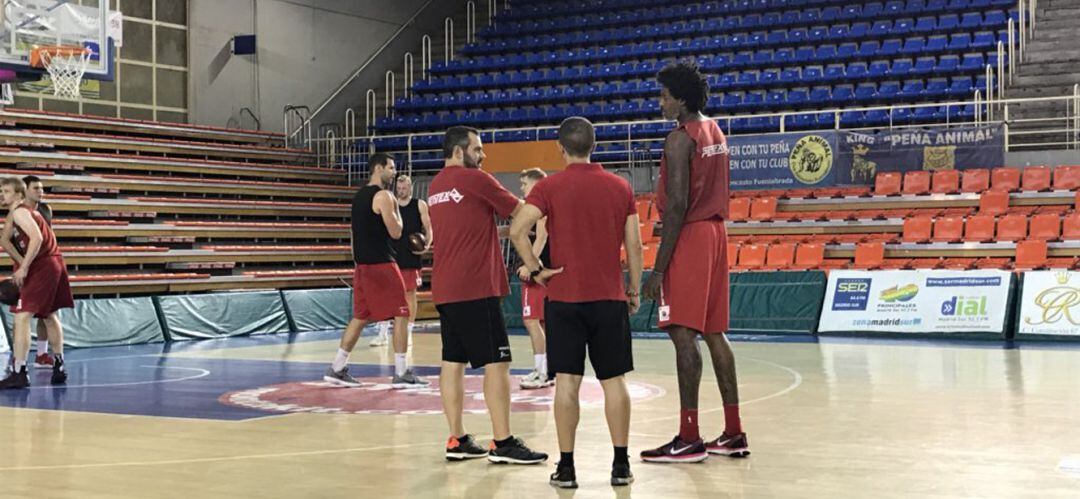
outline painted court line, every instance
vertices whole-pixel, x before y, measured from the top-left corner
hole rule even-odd
[[[35,390],[70,389],[83,388],[132,386],[139,385],[160,384],[193,380],[208,376],[211,372],[207,369],[172,366],[151,366],[146,365],[137,367],[163,370],[167,369],[191,371],[195,371],[199,373],[194,375],[177,378],[166,379],[162,380],[151,380],[131,382],[70,385],[58,385],[32,386],[28,389]]]

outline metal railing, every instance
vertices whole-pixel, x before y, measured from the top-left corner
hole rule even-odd
[[[286,147],[307,148],[311,147],[312,138],[311,121],[310,123],[311,109],[307,106],[286,105],[283,110],[284,116],[285,142]]]

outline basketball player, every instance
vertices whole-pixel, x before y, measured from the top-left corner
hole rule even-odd
[[[667,66],[657,76],[662,87],[660,103],[665,120],[677,120],[678,126],[666,139],[657,191],[657,205],[663,221],[662,239],[654,269],[643,290],[644,297],[657,301],[659,326],[667,331],[675,346],[681,408],[679,433],[670,443],[641,453],[642,459],[649,462],[700,462],[712,454],[742,457],[749,454],[747,439],[741,427],[734,355],[725,335],[729,325],[729,281],[726,250],[727,239],[724,221],[728,215],[729,191],[729,155],[725,136],[715,122],[702,114],[710,91],[707,81],[691,61]],[[706,444],[699,435],[698,416],[698,397],[702,366],[698,336],[703,337],[709,351],[723,401],[726,425],[722,435]]]
[[[550,377],[548,371],[544,325],[544,306],[547,288],[528,279],[528,271],[523,264],[518,270],[522,285],[522,316],[525,327],[529,334],[534,355],[534,370],[520,380],[520,388],[525,389],[539,389],[554,385],[554,379]],[[550,266],[550,256],[547,241],[546,221],[542,218],[535,224],[535,234],[531,237],[533,252],[545,266]],[[527,198],[535,185],[547,176],[545,172],[537,167],[522,172],[519,178],[523,195]]]
[[[347,366],[349,355],[356,344],[364,327],[372,321],[394,320],[393,343],[395,355],[395,369],[391,384],[396,389],[426,387],[429,382],[416,376],[407,364],[407,332],[406,327],[409,310],[402,275],[396,263],[392,241],[402,236],[402,222],[395,196],[386,189],[395,176],[395,161],[386,154],[376,153],[369,158],[370,182],[355,194],[352,203],[352,253],[356,265],[353,278],[353,317],[343,334],[338,352],[324,378],[327,382],[350,387],[360,386],[359,382],[349,374]]]
[[[519,212],[522,203],[487,173],[480,170],[484,155],[478,130],[465,127],[452,127],[445,133],[443,144],[445,165],[430,184],[428,203],[433,226],[439,237],[439,244],[435,245],[432,284],[433,299],[439,312],[442,343],[440,391],[451,434],[446,447],[446,460],[459,460],[483,457],[494,463],[536,464],[547,460],[547,454],[533,451],[521,440],[510,433],[510,386],[509,367],[511,352],[501,309],[501,299],[509,293],[508,279],[498,239],[495,217],[512,217]],[[463,426],[464,374],[466,362],[474,368],[484,368],[484,398],[491,420],[494,440],[487,449],[481,448]]]
[[[595,129],[586,118],[572,117],[564,121],[559,129],[558,142],[567,169],[535,184],[511,227],[511,239],[529,274],[538,285],[547,283],[548,299],[546,317],[550,330],[547,339],[551,369],[556,373],[555,417],[561,457],[549,483],[560,488],[577,488],[574,455],[576,431],[579,418],[579,392],[584,373],[586,351],[604,392],[606,417],[614,449],[611,485],[629,485],[633,480],[627,453],[630,418],[630,400],[623,375],[633,369],[629,317],[640,305],[639,291],[642,273],[642,247],[637,213],[632,190],[628,182],[589,160],[595,146]],[[551,239],[551,261],[555,269],[546,269],[537,256],[527,234],[545,216]],[[619,252],[626,242],[630,284],[625,288]]]
[[[413,198],[413,183],[410,176],[403,174],[398,176],[396,186],[396,195],[403,223],[403,236],[396,241],[397,260],[404,280],[410,312],[408,326],[408,330],[410,337],[414,328],[418,305],[417,300],[417,290],[422,284],[421,270],[422,264],[420,256],[431,248],[433,236],[427,202]],[[426,242],[425,248],[418,252],[413,250],[409,243],[409,236],[417,233],[423,234]]]
[[[21,251],[12,252],[11,257],[18,266],[11,278],[20,289],[19,302],[10,309],[14,316],[14,364],[12,372],[0,382],[0,389],[28,388],[29,384],[27,372],[27,362],[30,345],[30,320],[32,315],[45,320],[54,354],[51,383],[57,385],[65,383],[67,378],[63,357],[63,339],[57,312],[63,308],[72,308],[74,304],[65,263],[52,230],[38,211],[32,209],[26,199],[26,187],[22,180],[10,177],[0,180],[0,190],[4,203],[9,209],[8,217],[13,220]]]
[[[44,187],[40,178],[30,175],[22,179],[27,188],[26,202],[41,214],[47,224],[51,227],[52,215],[51,207],[43,201]],[[48,353],[48,329],[45,321],[38,317],[36,331],[36,353],[34,361],[34,368],[51,368],[54,364],[52,357]],[[13,219],[9,217],[5,221],[2,234],[0,234],[0,246],[10,255],[17,251],[18,240],[14,235]]]

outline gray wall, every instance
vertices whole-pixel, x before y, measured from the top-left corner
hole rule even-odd
[[[304,104],[314,108],[425,3],[421,0],[190,0],[190,118],[192,123],[223,126],[233,119],[235,124],[242,108],[249,107],[260,119],[264,130],[280,131],[282,127],[282,108],[288,104]],[[258,54],[249,56],[233,56],[228,45],[233,35],[256,33]],[[251,120],[245,116],[241,125],[253,129]]]

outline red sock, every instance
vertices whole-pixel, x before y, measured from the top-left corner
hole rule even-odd
[[[739,407],[738,403],[733,405],[724,405],[725,421],[726,426],[725,429],[724,434],[730,436],[735,436],[743,433],[739,411]]]
[[[698,413],[697,409],[680,409],[680,423],[679,436],[682,441],[687,443],[694,442],[700,439],[698,420]]]

